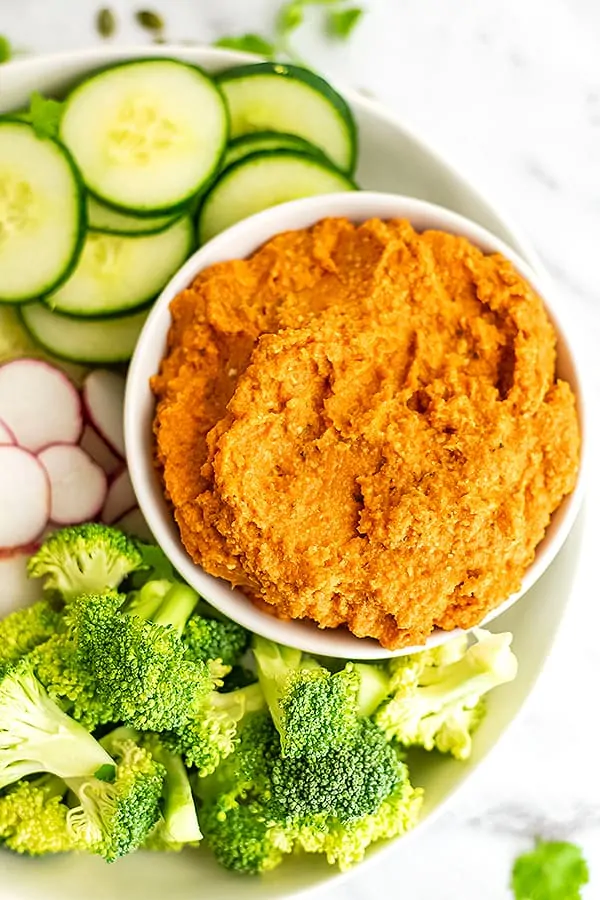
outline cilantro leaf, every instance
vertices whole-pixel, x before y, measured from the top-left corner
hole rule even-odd
[[[37,136],[41,138],[57,136],[63,108],[63,104],[58,101],[46,98],[38,92],[34,92],[31,96],[29,110],[29,118]]]
[[[170,562],[164,553],[159,547],[155,545],[139,543],[138,548],[142,556],[143,562],[143,571],[139,574],[143,575],[143,581],[152,580],[163,580],[176,581],[177,577]]]
[[[581,900],[581,887],[589,882],[588,867],[580,848],[573,844],[565,842],[552,842],[538,841],[534,850],[519,857],[515,862],[512,873],[512,889],[516,900]]]
[[[0,34],[0,63],[6,62],[10,60],[12,56],[12,48],[10,42],[6,36]]]
[[[275,55],[275,45],[258,34],[248,33],[246,35],[223,37],[213,43],[213,46],[250,53],[266,57],[271,58]]]
[[[347,9],[333,10],[329,13],[328,20],[328,31],[331,36],[344,40],[349,38],[352,33],[364,14],[364,9],[357,7],[345,8]]]
[[[291,2],[285,4],[280,10],[277,21],[277,32],[282,37],[288,35],[299,27],[304,21],[304,14],[305,0],[291,0]]]

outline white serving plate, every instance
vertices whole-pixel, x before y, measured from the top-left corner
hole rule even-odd
[[[177,900],[279,900],[298,896],[319,887],[338,885],[347,875],[339,875],[319,858],[301,857],[288,860],[278,870],[262,878],[242,878],[220,869],[205,850],[170,855],[137,854],[110,866],[95,858],[63,857],[29,860],[6,854],[0,855],[0,896],[5,900],[75,900],[84,892],[87,900],[108,900],[122,896]],[[565,610],[577,566],[581,544],[582,522],[581,515],[556,560],[522,601],[496,620],[494,630],[512,630],[520,667],[518,679],[491,694],[489,714],[476,736],[473,755],[467,764],[433,755],[413,759],[411,768],[414,783],[425,787],[426,797],[421,823],[407,838],[373,848],[362,868],[386,853],[404,853],[497,744],[522,707],[540,673],[551,648]],[[348,90],[344,92],[358,120],[361,152],[357,180],[367,189],[406,194],[440,204],[479,223],[505,241],[539,271],[539,259],[515,227],[460,173],[415,133],[374,102]],[[66,89],[72,81],[101,66],[126,58],[149,55],[146,47],[93,49],[31,59],[0,67],[0,113],[23,106],[34,89],[48,94]],[[213,70],[252,60],[249,56],[208,48],[182,48],[165,45],[151,49],[152,55],[173,55]],[[395,890],[402,892],[400,875]]]

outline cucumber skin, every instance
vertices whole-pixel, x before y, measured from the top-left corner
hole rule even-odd
[[[339,93],[322,77],[303,67],[291,64],[271,62],[263,62],[233,67],[217,74],[216,80],[218,84],[223,82],[245,77],[252,77],[256,75],[273,75],[300,81],[320,93],[331,103],[343,120],[348,129],[351,146],[351,156],[348,168],[344,173],[353,174],[356,168],[358,153],[358,136],[356,123],[350,107]]]
[[[55,309],[47,302],[48,296],[41,296],[34,299],[43,304],[49,311],[66,319],[72,319],[84,322],[109,320],[121,318],[136,314],[151,306],[159,294],[154,294],[134,306],[121,310],[113,310],[103,314],[82,315],[82,314]],[[189,216],[189,240],[185,258],[181,265],[185,263],[198,246],[197,230],[194,225],[193,217]],[[134,239],[155,236],[156,235],[138,234],[130,236]],[[169,228],[179,223],[178,218]],[[120,234],[115,237],[128,237]]]
[[[117,366],[129,363],[131,356],[112,358],[97,359],[92,362],[81,356],[60,353],[43,342],[29,329],[22,313],[22,308],[28,304],[20,304],[16,309],[20,323],[35,344],[45,353],[49,353],[56,359],[94,368],[102,365]],[[124,318],[129,315],[132,317],[138,315],[146,309],[150,309],[155,301],[153,300],[149,303],[132,311],[107,317],[79,319],[86,323],[95,322],[99,324],[104,323],[110,319]],[[61,318],[75,318],[70,316],[65,316],[61,313],[52,313]],[[30,301],[31,304],[40,301]]]
[[[63,272],[55,282],[44,290],[49,293],[59,288],[72,274],[79,260],[84,244],[87,231],[87,210],[85,186],[78,168],[72,156],[64,144],[59,139],[48,137],[41,138],[36,135],[32,125],[26,121],[18,118],[14,115],[1,115],[0,120],[0,129],[6,124],[17,125],[29,130],[37,140],[51,142],[59,149],[71,170],[78,198],[79,219],[77,236],[71,260]],[[39,298],[39,293],[34,297],[27,296],[21,299],[15,298],[5,299],[0,294],[0,304],[19,305]]]
[[[284,145],[278,148],[271,148],[272,151],[290,150],[312,156],[335,167],[334,163],[329,159],[323,150],[302,137],[285,132],[267,131],[257,131],[241,135],[229,141],[224,158],[223,172],[227,169],[251,155],[260,152],[272,152],[264,149],[249,150],[244,156],[229,163],[224,163],[230,151],[247,143],[251,145],[254,141],[267,140],[275,140],[281,137],[291,139],[298,143],[296,147]]]
[[[277,156],[285,156],[318,163],[322,167],[330,170],[344,179],[348,183],[352,190],[361,190],[356,182],[345,172],[338,169],[323,153],[323,158],[301,153],[293,150],[282,149],[278,150],[259,151],[250,154],[235,162],[223,170],[220,176],[213,185],[211,190],[217,187],[220,182],[229,178],[236,169],[258,158]],[[203,202],[199,208],[195,232],[197,246],[205,246],[201,240],[202,223],[202,217],[204,209],[204,201],[209,200],[210,191],[203,196]]]
[[[220,97],[222,102],[225,116],[225,125],[223,142],[220,155],[213,169],[202,184],[198,186],[184,199],[175,205],[149,210],[140,210],[121,206],[102,196],[87,186],[82,176],[80,177],[86,191],[99,202],[121,213],[137,216],[141,218],[173,213],[174,218],[179,212],[183,215],[187,206],[194,203],[195,198],[203,196],[210,188],[218,176],[229,140],[230,130],[230,117],[228,105],[223,91],[218,83],[217,79],[200,66],[174,57],[149,56],[138,59],[128,59],[104,66],[92,72],[76,85],[68,94],[63,102],[65,107],[61,121],[67,109],[70,99],[89,81],[110,71],[134,64],[140,64],[162,62],[170,62],[199,72],[206,80],[210,82]]]

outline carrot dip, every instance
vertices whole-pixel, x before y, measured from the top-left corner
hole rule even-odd
[[[212,265],[172,301],[168,349],[152,385],[157,401],[155,421],[156,463],[188,554],[209,573],[240,587],[252,600],[281,618],[309,618],[322,627],[345,626],[357,636],[371,636],[390,649],[424,642],[433,629],[470,628],[517,589],[556,508],[576,484],[580,439],[573,391],[555,372],[555,333],[537,294],[502,255],[485,255],[465,239],[436,231],[417,233],[406,220],[371,220],[359,226],[337,217],[323,220],[311,228],[277,235],[248,259]]]

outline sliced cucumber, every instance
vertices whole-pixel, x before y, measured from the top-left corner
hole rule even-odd
[[[20,313],[23,323],[34,339],[41,347],[55,356],[75,362],[87,364],[109,364],[128,361],[131,357],[139,335],[148,313],[148,308],[130,315],[120,316],[109,319],[77,319],[52,312],[42,303],[23,304],[20,308]]]
[[[169,228],[154,235],[123,236],[90,231],[87,236],[81,257],[71,277],[55,292],[44,298],[43,302],[52,310],[67,315],[82,317],[111,316],[133,310],[145,304],[156,296],[189,255],[193,247],[194,230],[191,218],[185,215]]]
[[[300,137],[296,135],[270,131],[250,133],[239,137],[229,143],[221,166],[225,168],[253,153],[271,150],[287,149],[295,150],[304,154],[316,156],[322,159],[324,155],[321,149]]]
[[[198,229],[200,244],[205,242],[238,221],[262,210],[290,200],[321,194],[355,190],[356,186],[348,176],[319,159],[289,150],[278,150],[259,153],[246,157],[225,171],[207,195],[200,211]]]
[[[52,290],[68,277],[79,256],[85,230],[85,209],[82,185],[70,155],[59,143],[51,139],[40,139],[29,124],[10,118],[0,119],[0,302],[22,302]]]
[[[98,201],[92,196],[88,194],[87,207],[88,226],[95,231],[99,231],[108,234],[125,235],[154,234],[164,230],[174,223],[179,216],[178,214],[167,216],[135,216],[120,212]]]
[[[122,210],[146,214],[168,213],[184,205],[209,182],[219,165],[228,137],[228,115],[223,96],[214,82],[198,67],[171,59],[152,58],[119,64],[93,75],[77,87],[67,98],[60,128],[61,137],[73,154],[89,190],[101,200]]]
[[[269,130],[288,133],[300,136],[318,147],[342,170],[351,173],[355,169],[357,147],[356,128],[352,114],[344,99],[322,78],[301,67],[276,63],[262,63],[229,69],[218,77],[230,110],[232,139],[250,132]]]

